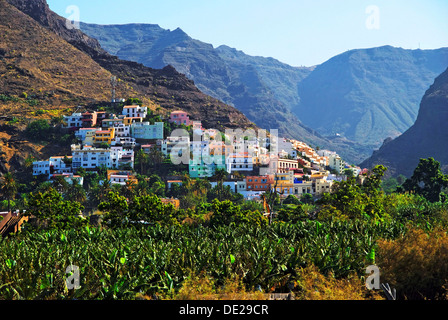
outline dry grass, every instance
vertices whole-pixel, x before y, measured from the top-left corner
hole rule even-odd
[[[336,279],[330,275],[328,277],[321,274],[315,266],[310,266],[306,268],[298,270],[299,280],[294,283],[295,287],[291,293],[293,299],[298,300],[385,300],[378,292],[367,290],[363,281],[359,278],[355,276],[345,279]],[[183,283],[180,289],[176,292],[169,292],[158,297],[165,300],[269,300],[270,294],[259,291],[247,291],[242,281],[238,277],[228,278],[223,286],[218,286],[213,278],[205,273],[200,273],[202,274],[189,276]],[[140,299],[152,299],[148,296],[141,296]]]
[[[419,299],[440,300],[446,300],[448,293],[447,287],[448,281],[448,237],[446,230],[438,229],[432,231],[428,233],[420,229],[412,229],[403,237],[393,241],[379,241],[378,262],[381,272],[381,282],[387,282],[397,290],[397,296],[403,299],[415,300]]]
[[[360,278],[355,275],[345,279],[336,279],[331,274],[327,276],[322,275],[315,266],[308,266],[308,267],[298,270],[299,280],[294,285],[299,289],[295,291],[295,299],[302,300],[385,300],[378,292],[367,290],[364,282]]]
[[[227,279],[223,286],[217,286],[213,278],[204,273],[197,275],[193,275],[186,279],[178,292],[174,294],[165,296],[164,299],[181,300],[266,300],[267,296],[261,292],[255,291],[250,292],[246,290],[241,280],[237,277]]]

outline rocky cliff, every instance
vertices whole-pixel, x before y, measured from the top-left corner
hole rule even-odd
[[[395,176],[401,174],[409,177],[417,165],[420,158],[425,158],[432,157],[441,162],[442,168],[445,172],[448,172],[448,69],[436,78],[433,84],[426,92],[421,102],[417,119],[412,127],[395,139],[386,143],[368,159],[360,165],[367,167],[372,167],[378,164],[383,164],[389,168],[390,174]]]

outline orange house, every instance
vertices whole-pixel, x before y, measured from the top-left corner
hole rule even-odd
[[[269,191],[274,182],[273,176],[266,175],[264,176],[247,176],[245,180],[246,180],[246,185],[247,191]]]

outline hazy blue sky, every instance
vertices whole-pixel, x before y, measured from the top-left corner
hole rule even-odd
[[[448,47],[448,0],[442,0],[305,0],[130,0],[48,0],[51,9],[65,17],[71,17],[75,12],[67,12],[67,7],[75,5],[79,10],[80,21],[91,23],[106,24],[144,23],[159,24],[162,28],[174,30],[179,27],[193,38],[218,46],[224,44],[243,51],[248,54],[275,58],[283,62],[296,66],[309,66],[322,63],[334,56],[347,50],[388,45],[410,49],[428,49]]]

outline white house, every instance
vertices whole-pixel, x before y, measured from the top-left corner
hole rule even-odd
[[[142,107],[137,105],[133,105],[131,106],[124,106],[123,108],[122,115],[132,118],[137,117],[145,118],[147,115],[147,107]]]
[[[233,153],[228,156],[226,160],[227,171],[230,173],[234,171],[252,171],[253,169],[253,161],[252,156],[247,153]]]
[[[191,141],[190,146],[190,150],[194,157],[195,156],[206,156],[210,155],[209,141],[207,140],[203,140],[205,141]]]
[[[48,160],[44,160],[46,161],[34,161],[33,164],[33,174],[34,176],[41,175],[49,175],[50,173],[50,161]]]
[[[72,115],[68,116],[63,116],[65,124],[67,125],[63,125],[63,128],[80,128],[83,126],[82,121],[82,117],[83,119],[82,113],[73,113]]]
[[[55,156],[48,159],[49,160],[41,161],[37,161],[33,162],[33,176],[42,175],[48,175],[49,179],[53,174],[68,174],[72,172],[72,166],[68,163],[64,163],[64,156]],[[68,155],[67,159],[71,159],[72,157]]]
[[[342,174],[344,172],[345,164],[345,163],[339,155],[335,154],[331,154],[328,158],[329,158],[329,166],[330,168],[335,170],[338,174]]]
[[[176,136],[172,137],[167,137],[167,139],[163,140],[161,144],[161,152],[166,156],[170,155],[172,151],[173,152],[177,152],[179,154],[183,154],[183,152],[189,152],[190,150],[190,137],[188,136]]]
[[[78,145],[72,145],[72,166],[74,170],[81,167],[87,169],[91,169],[103,166],[109,168],[112,166],[110,149],[97,148],[90,146],[85,146],[82,148]]]
[[[113,127],[115,128],[115,137],[130,137],[131,135],[131,131],[130,126],[126,126],[125,124],[117,122],[118,123],[114,123]]]
[[[122,146],[125,148],[134,148],[136,145],[136,139],[129,137],[115,137],[111,144],[111,146]]]
[[[133,169],[134,161],[134,151],[125,149],[121,146],[112,146],[109,149],[97,148],[90,146],[85,146],[82,148],[78,145],[72,145],[72,167],[75,169],[82,167],[86,169],[92,169],[104,166],[113,169],[117,169],[121,166],[125,166],[129,165]]]

